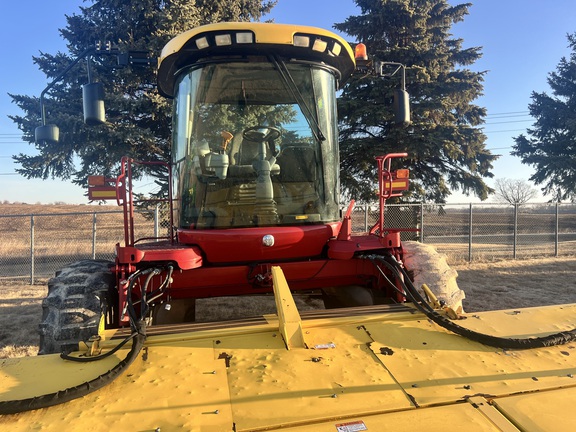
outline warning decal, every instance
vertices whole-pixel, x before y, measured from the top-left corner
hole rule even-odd
[[[343,423],[334,425],[336,426],[336,428],[337,432],[351,432],[364,431],[368,430],[364,422],[362,421],[355,421],[353,422]]]

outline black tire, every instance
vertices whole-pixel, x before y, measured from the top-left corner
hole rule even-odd
[[[39,326],[40,338],[39,354],[48,354],[74,351],[78,349],[78,342],[87,340],[98,332],[98,327],[102,314],[106,312],[108,300],[115,286],[115,276],[111,270],[112,262],[101,260],[82,260],[69,265],[56,273],[55,277],[48,281],[48,294],[42,304],[43,311],[42,320]]]

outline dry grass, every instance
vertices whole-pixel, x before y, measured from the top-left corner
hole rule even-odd
[[[116,243],[122,242],[124,237],[122,208],[117,206],[75,205],[44,205],[10,204],[0,204],[0,233],[4,241],[0,245],[0,256],[8,258],[20,258],[30,256],[30,246],[31,215],[34,215],[34,250],[37,257],[48,257],[52,258],[63,255],[82,255],[91,253],[92,247],[93,213],[96,213],[97,244],[99,251],[113,251]],[[153,223],[137,212],[134,219],[136,237],[149,237],[153,235]]]
[[[470,312],[484,310],[506,309],[557,304],[576,303],[576,257],[516,260],[453,265],[459,274],[458,281],[461,288],[466,292],[465,309]]]
[[[32,285],[0,282],[0,358],[16,357],[37,354],[39,341],[38,326],[42,314],[41,305],[42,299],[47,295],[46,281],[40,281],[40,285]]]
[[[468,312],[484,310],[507,309],[553,304],[576,303],[576,258],[550,258],[510,261],[502,261],[452,265],[459,273],[458,283],[466,293],[465,307]],[[37,325],[41,315],[41,302],[46,293],[46,285],[4,284],[0,288],[0,358],[37,354],[38,340]],[[240,315],[249,316],[275,312],[274,302],[272,296],[259,296],[257,301],[250,299],[238,300],[221,299],[199,300],[197,306],[197,315],[200,320],[212,320],[224,316],[231,319]],[[321,307],[321,300],[297,295],[296,302],[301,310]]]

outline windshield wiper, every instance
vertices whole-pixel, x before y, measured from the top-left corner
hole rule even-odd
[[[299,106],[317,141],[321,142],[326,140],[325,136],[322,131],[311,110],[304,99],[284,61],[275,56],[271,56],[271,60],[272,62],[279,72],[284,82]]]

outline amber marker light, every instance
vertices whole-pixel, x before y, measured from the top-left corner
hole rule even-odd
[[[88,176],[88,185],[93,186],[104,186],[105,184],[105,178],[104,176],[90,175],[92,176]]]
[[[366,45],[362,43],[358,43],[355,48],[355,58],[358,60],[368,60],[367,51]]]
[[[405,179],[409,178],[409,170],[407,169],[400,169],[396,171],[396,178],[399,179]]]

